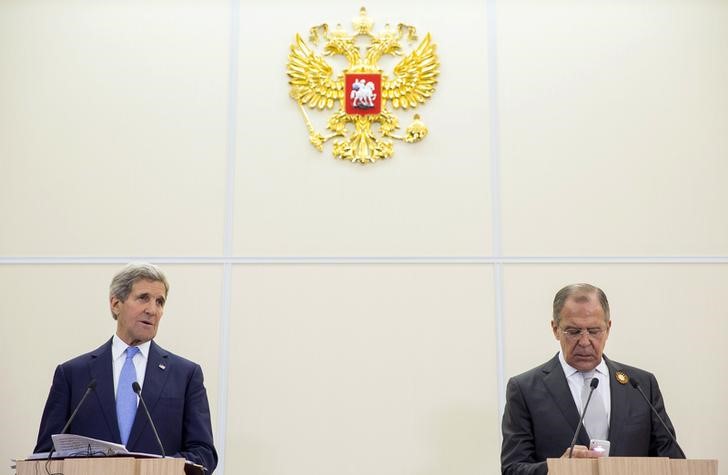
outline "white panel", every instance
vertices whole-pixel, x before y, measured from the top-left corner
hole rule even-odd
[[[497,472],[499,444],[491,288],[491,269],[486,266],[305,265],[251,266],[235,269],[231,328],[230,397],[226,473],[281,474],[388,474],[477,475]]]
[[[728,222],[724,218],[728,189],[725,184],[728,173],[728,56],[723,45],[728,44],[728,3],[711,1],[614,1],[606,2],[518,0],[498,3],[499,102],[502,140],[503,253],[514,255],[586,256],[591,255],[728,255]]]
[[[604,353],[614,360],[653,372],[658,379],[669,414],[676,428],[679,442],[689,458],[725,459],[726,453],[722,435],[728,423],[728,412],[724,404],[728,399],[728,385],[721,376],[728,372],[728,350],[725,345],[728,335],[728,314],[722,298],[728,294],[728,266],[707,265],[574,265],[508,266],[505,272],[505,301],[506,313],[505,346],[506,374],[510,377],[544,362],[560,350],[550,328],[553,296],[562,286],[577,282],[589,282],[602,288],[608,296],[613,324]],[[720,473],[728,473],[723,466]]]
[[[111,2],[75,0],[61,2],[14,0],[0,5],[0,223],[0,255],[164,255],[217,254],[221,252],[224,196],[228,47],[228,2],[171,2],[166,0]]]
[[[321,154],[309,144],[307,130],[296,103],[289,98],[286,70],[288,50],[297,32],[306,38],[311,27],[328,21],[332,28],[338,23],[351,33],[350,20],[358,14],[358,5],[331,1],[287,4],[284,15],[278,3],[255,2],[243,6],[239,91],[238,175],[236,182],[235,254],[242,255],[327,256],[458,255],[482,255],[490,253],[490,207],[488,145],[486,55],[484,6],[467,0],[422,8],[421,2],[384,2],[380,0],[366,4],[376,34],[384,30],[384,22],[412,24],[422,39],[430,31],[442,64],[437,90],[429,102],[417,109],[431,132],[420,144],[395,143],[395,157],[366,166],[333,159],[331,142]],[[332,112],[309,111],[310,118],[321,132]],[[406,128],[413,116],[411,112],[400,115],[400,123]],[[388,73],[396,62],[389,60],[381,64]]]

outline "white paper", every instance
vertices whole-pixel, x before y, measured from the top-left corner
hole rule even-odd
[[[55,449],[54,457],[93,456],[125,455],[129,453],[124,445],[114,443],[73,434],[54,434],[52,438]]]
[[[83,436],[72,434],[56,434],[51,436],[53,441],[54,449],[52,453],[52,459],[60,459],[68,457],[119,456],[129,456],[149,458],[163,458],[158,454],[154,454],[128,451],[124,445]],[[49,452],[31,454],[24,460],[36,460],[48,458]]]

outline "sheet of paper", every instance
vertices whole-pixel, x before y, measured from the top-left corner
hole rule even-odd
[[[123,445],[73,434],[56,434],[51,436],[57,454],[53,454],[61,457],[84,456],[98,456],[121,455],[129,453]]]

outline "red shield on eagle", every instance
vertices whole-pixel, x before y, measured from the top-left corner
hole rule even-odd
[[[345,95],[344,99],[346,106],[345,110],[348,115],[360,115],[379,114],[381,111],[381,74],[373,73],[364,73],[360,74],[352,73],[347,73],[345,76]]]

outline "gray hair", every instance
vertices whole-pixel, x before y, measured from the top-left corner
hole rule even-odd
[[[124,302],[131,292],[133,285],[140,280],[148,280],[154,282],[161,282],[165,288],[165,298],[169,290],[169,284],[163,272],[156,266],[150,263],[145,263],[129,263],[113,277],[110,286],[110,298],[115,297]],[[112,318],[117,318],[112,311]]]
[[[605,321],[610,321],[610,314],[609,305],[606,294],[599,288],[593,285],[585,283],[578,283],[565,286],[556,293],[553,303],[553,321],[558,325],[560,322],[560,313],[569,297],[577,295],[596,294],[605,315]]]

